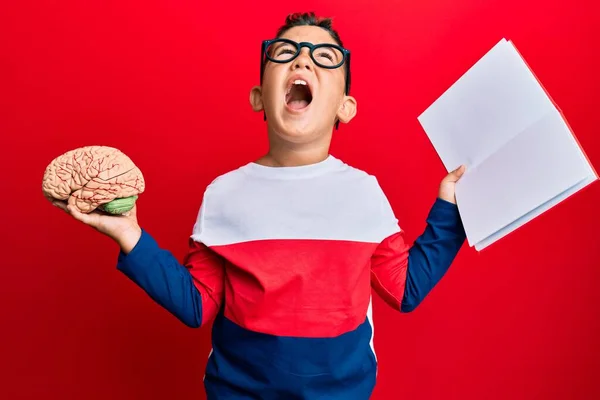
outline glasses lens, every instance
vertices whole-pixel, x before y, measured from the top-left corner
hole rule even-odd
[[[343,53],[338,49],[332,46],[324,45],[326,46],[320,46],[314,49],[313,56],[317,64],[321,66],[326,68],[330,68],[339,66],[343,63],[344,59]]]
[[[296,55],[297,51],[297,47],[293,44],[281,41],[275,41],[268,46],[266,50],[267,57],[272,60],[282,62],[288,61]]]

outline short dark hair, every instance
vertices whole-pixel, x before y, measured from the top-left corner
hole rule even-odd
[[[303,13],[294,13],[290,14],[286,17],[285,22],[276,32],[276,38],[280,38],[291,28],[299,26],[317,26],[327,31],[333,39],[339,46],[344,47],[343,43],[337,31],[333,27],[333,23],[332,18],[326,17],[317,17],[314,12],[305,12]],[[348,95],[350,88],[351,74],[349,70],[348,71],[348,80],[347,85]],[[349,65],[346,64],[342,67],[349,69]]]
[[[278,29],[276,36],[278,38],[285,34],[290,29],[297,26],[316,26],[325,30],[330,34],[337,44],[343,47],[343,44],[337,31],[332,27],[333,23],[332,18],[321,17],[317,17],[314,12],[307,12],[303,13],[293,13],[288,15],[285,20],[285,24]]]

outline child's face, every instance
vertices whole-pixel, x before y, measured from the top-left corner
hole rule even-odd
[[[304,47],[296,59],[286,63],[266,62],[262,87],[256,87],[252,89],[250,100],[255,111],[265,111],[270,132],[277,134],[287,140],[295,142],[308,142],[331,133],[337,116],[344,123],[349,122],[356,113],[356,102],[351,96],[345,96],[345,65],[335,69],[328,69],[317,66],[310,57],[308,48]],[[298,42],[308,42],[313,44],[326,43],[336,44],[328,32],[321,28],[313,26],[300,26],[289,29],[282,37]],[[300,87],[292,84],[298,80],[305,81],[307,85]]]

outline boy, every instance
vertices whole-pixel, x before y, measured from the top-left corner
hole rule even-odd
[[[114,239],[120,247],[117,268],[142,288],[152,298],[188,326],[199,327],[213,321],[213,345],[204,380],[208,399],[369,399],[375,384],[377,366],[372,337],[371,288],[397,311],[411,312],[446,272],[465,239],[454,197],[454,186],[464,171],[462,167],[444,178],[428,218],[426,231],[409,247],[386,198],[374,177],[352,167],[328,154],[331,136],[337,122],[349,123],[356,113],[356,100],[348,94],[350,75],[349,55],[328,19],[317,19],[312,13],[290,15],[274,40],[264,42],[260,85],[251,89],[250,102],[254,110],[265,114],[270,147],[267,155],[215,179],[206,189],[189,243],[189,251],[182,265],[137,224],[135,207],[128,216],[115,217],[98,213],[82,214],[57,203],[77,219]]]

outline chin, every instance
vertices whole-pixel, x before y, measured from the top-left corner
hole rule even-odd
[[[282,123],[275,129],[275,133],[280,137],[286,140],[291,142],[298,143],[308,142],[315,139],[317,135],[317,131],[316,127],[312,126],[308,121],[287,121]]]

